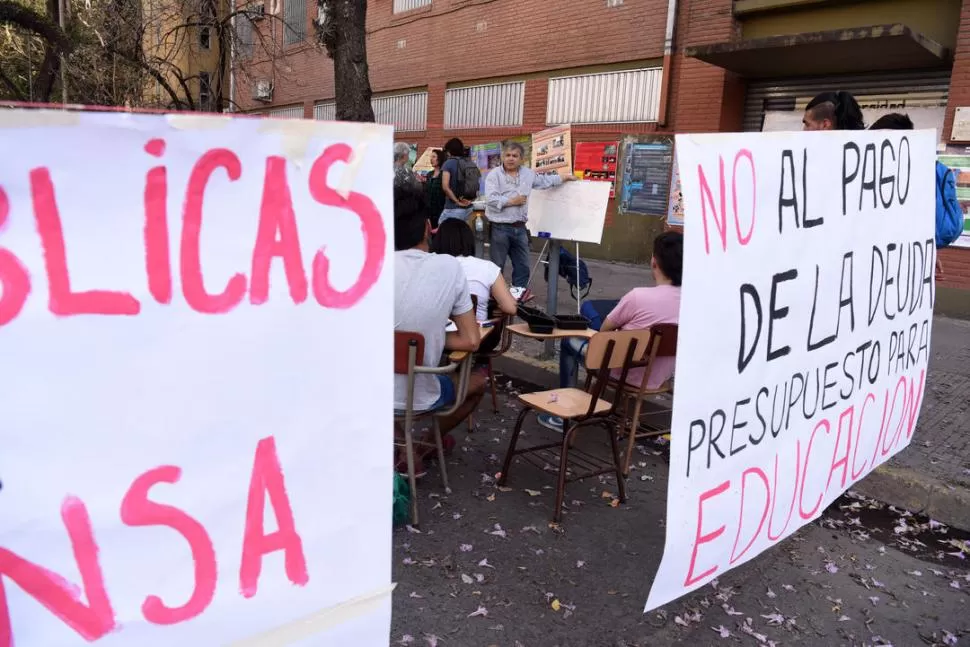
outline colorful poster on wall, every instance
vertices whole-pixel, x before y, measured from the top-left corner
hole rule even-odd
[[[625,138],[622,148],[620,166],[621,172],[619,212],[647,215],[667,216],[669,208],[669,197],[674,145],[673,139],[668,136],[646,136]]]
[[[580,179],[592,181],[610,182],[610,199],[615,198],[615,185],[619,147],[619,142],[578,142],[575,146],[575,152],[573,166],[575,176]]]
[[[937,159],[942,163],[950,167],[954,172],[957,185],[957,196],[964,211],[964,227],[962,236],[951,245],[955,247],[970,248],[970,147],[960,146],[948,146],[945,153],[940,154]]]
[[[677,135],[676,143],[686,204],[691,210],[691,226],[685,228],[681,304],[676,363],[677,384],[673,411],[664,553],[645,608],[654,609],[702,586],[774,547],[818,516],[850,487],[914,441],[931,350],[934,292],[934,131],[841,131],[814,132]],[[904,176],[896,173],[895,190],[881,189],[863,171],[877,153],[912,170]]]
[[[392,444],[390,407],[393,396],[391,329],[393,325],[392,126],[212,116],[126,114],[13,109],[3,111],[3,144],[18,154],[0,156],[0,359],[0,510],[0,644],[22,647],[151,647],[233,645],[387,646],[391,621],[392,451],[373,451]],[[352,466],[324,460],[338,445],[327,429],[340,429],[339,448],[355,457]],[[358,348],[358,334],[371,341]]]
[[[572,174],[572,152],[571,131],[569,126],[558,126],[541,131],[532,135],[532,168],[538,173],[543,174],[555,172],[564,177]]]
[[[484,187],[485,177],[491,169],[501,166],[501,143],[493,143],[477,144],[470,147],[472,161],[474,162],[481,172],[480,193],[484,193]]]

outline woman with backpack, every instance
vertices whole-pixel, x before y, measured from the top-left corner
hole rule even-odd
[[[448,157],[441,168],[442,174],[441,186],[445,196],[444,208],[439,219],[439,225],[450,218],[458,218],[464,221],[470,216],[472,209],[472,200],[477,196],[481,175],[480,170],[469,158],[468,152],[460,138],[452,138],[444,145],[444,151]]]

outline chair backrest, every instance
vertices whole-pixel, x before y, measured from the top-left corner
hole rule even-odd
[[[586,355],[586,368],[590,373],[602,369],[621,369],[629,362],[640,362],[647,356],[649,347],[653,334],[651,329],[637,330],[602,332],[597,333],[590,338]]]
[[[598,399],[611,378],[610,371],[617,369],[622,369],[617,382],[626,383],[628,373],[634,369],[645,368],[640,386],[641,392],[649,379],[656,357],[674,357],[676,353],[678,326],[673,324],[660,324],[644,330],[616,331],[595,334],[590,340],[586,355],[587,379],[587,389]],[[612,409],[615,409],[620,400],[616,398]],[[595,376],[595,384],[591,383]]]
[[[394,370],[395,374],[407,375],[413,366],[418,366],[422,365],[424,356],[425,340],[422,334],[408,331],[394,331]],[[414,355],[411,354],[413,348]]]

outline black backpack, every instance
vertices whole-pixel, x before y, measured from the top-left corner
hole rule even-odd
[[[460,199],[474,200],[478,196],[481,179],[481,172],[477,165],[468,158],[458,158],[457,161],[458,168],[456,197]]]

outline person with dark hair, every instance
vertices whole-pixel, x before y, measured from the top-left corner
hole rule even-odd
[[[464,221],[471,213],[472,201],[461,195],[460,178],[460,160],[468,157],[469,153],[461,139],[457,138],[450,138],[444,146],[444,150],[447,155],[447,159],[442,166],[442,180],[441,184],[445,199],[439,223],[451,218],[459,218]]]
[[[432,169],[428,174],[424,183],[425,191],[428,201],[430,218],[432,225],[432,229],[437,229],[440,217],[444,208],[446,198],[443,189],[442,167],[446,160],[446,156],[442,149],[435,149],[431,151],[430,162]]]
[[[956,178],[953,170],[941,162],[936,160],[936,199],[935,222],[935,240],[937,249],[946,247],[959,238],[963,231],[965,216],[956,191]],[[892,129],[897,130],[914,130],[914,125],[908,115],[900,113],[890,113],[883,116],[874,123],[870,130]],[[937,278],[943,277],[943,263],[937,255],[935,266]]]
[[[444,349],[474,352],[480,344],[480,333],[473,310],[466,278],[458,260],[451,256],[429,253],[430,222],[427,215],[427,205],[423,190],[407,185],[394,186],[395,246],[395,331],[419,332],[425,339],[423,365],[438,366]],[[454,404],[457,392],[456,385],[451,376],[423,374],[415,377],[413,403],[416,411],[427,411],[446,408]],[[441,433],[445,434],[456,426],[476,408],[484,392],[486,378],[474,373],[470,376],[466,401],[451,415],[440,419]],[[397,410],[405,409],[407,400],[407,375],[394,375],[394,405]],[[407,471],[406,456],[398,460],[398,471]],[[454,332],[446,332],[446,324],[450,318],[458,329]],[[446,444],[451,447],[455,442],[448,436]]]
[[[433,252],[440,254],[447,254],[457,258],[464,271],[471,294],[477,297],[478,306],[476,315],[477,321],[482,322],[488,319],[488,305],[490,298],[494,299],[501,313],[512,315],[517,313],[517,302],[512,296],[498,266],[488,260],[475,257],[475,240],[471,227],[465,222],[455,218],[442,222],[433,240]]]
[[[600,331],[606,332],[617,330],[643,330],[659,324],[678,324],[679,318],[683,261],[683,234],[675,231],[667,231],[657,236],[654,241],[651,265],[655,286],[635,288],[625,295],[603,321]],[[564,338],[560,346],[560,388],[576,387],[579,365],[585,356],[588,339],[576,338]],[[646,386],[650,389],[659,389],[673,377],[675,358],[656,358]],[[564,426],[562,418],[541,413],[538,418],[539,424],[560,432]],[[630,370],[626,380],[628,384],[639,387],[644,377],[643,369]],[[620,372],[615,370],[613,374],[618,380]]]
[[[823,92],[812,99],[807,106],[803,118],[803,129],[807,131],[822,130],[864,130],[865,126],[862,111],[854,96],[848,92],[842,91]]]
[[[892,129],[893,130],[914,130],[914,124],[908,115],[900,113],[887,113],[875,121],[869,129],[874,130]]]

